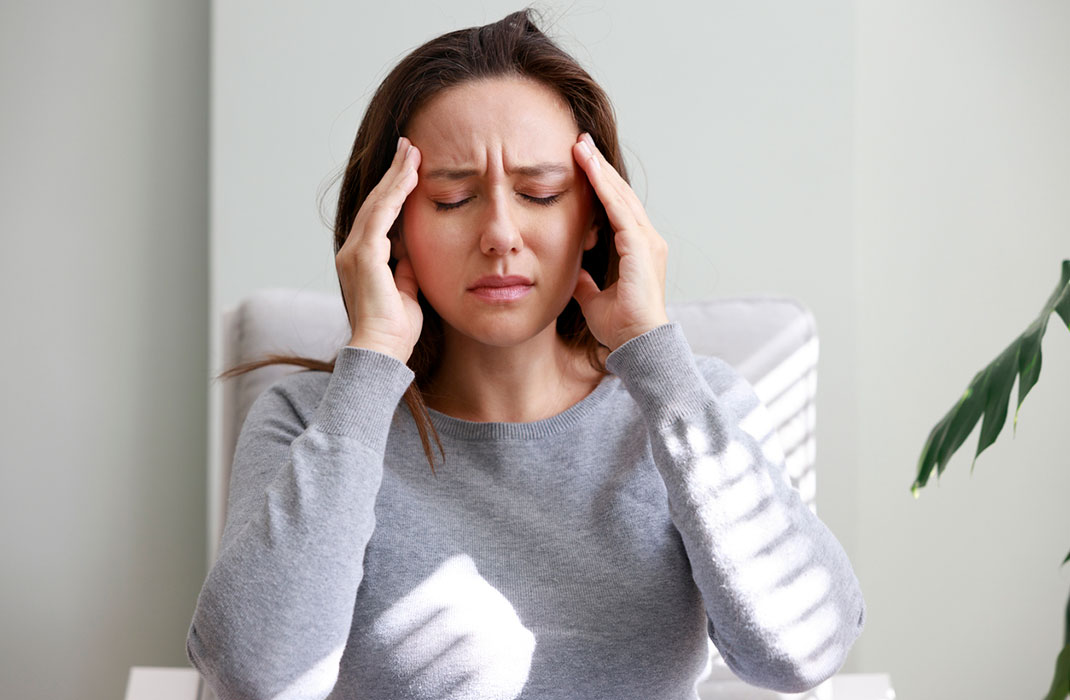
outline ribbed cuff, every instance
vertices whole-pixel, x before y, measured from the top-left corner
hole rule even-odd
[[[332,375],[312,421],[322,432],[352,437],[377,450],[385,449],[389,428],[398,403],[415,376],[406,365],[391,356],[368,349],[345,346],[340,349]]]
[[[626,342],[608,356],[606,363],[607,369],[620,378],[651,424],[658,425],[692,414],[706,407],[715,398],[697,365],[692,351],[678,323],[672,322],[653,329]]]

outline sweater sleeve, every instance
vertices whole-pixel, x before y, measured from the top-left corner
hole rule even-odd
[[[608,357],[607,367],[621,379],[640,408],[648,428],[654,461],[667,489],[671,519],[680,534],[706,609],[711,638],[731,670],[748,683],[784,692],[801,692],[817,685],[838,671],[864,624],[865,605],[856,576],[840,543],[803,501],[786,476],[783,454],[764,406],[745,379],[722,359],[710,358],[701,371],[677,323],[663,325],[625,343]]]
[[[314,397],[300,398],[305,385],[285,380],[272,386],[256,399],[240,432],[233,463],[226,521],[218,556],[201,590],[187,638],[187,656],[221,700],[264,698],[326,698],[337,680],[339,661],[350,631],[357,590],[362,579],[364,551],[375,527],[374,508],[382,477],[385,445],[394,411],[414,374],[403,364],[379,352],[343,346],[318,407]]]

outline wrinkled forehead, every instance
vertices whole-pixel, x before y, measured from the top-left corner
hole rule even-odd
[[[499,78],[470,82],[450,88],[435,96],[414,115],[405,134],[422,152],[420,172],[445,168],[475,168],[481,171],[549,161],[571,162],[571,148],[578,134],[578,129],[566,104],[554,90],[534,81],[517,78]]]

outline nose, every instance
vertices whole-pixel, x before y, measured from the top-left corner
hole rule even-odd
[[[523,249],[523,239],[510,211],[510,205],[507,195],[500,193],[491,194],[481,222],[480,243],[480,249],[484,255],[493,255],[502,256],[518,252]]]

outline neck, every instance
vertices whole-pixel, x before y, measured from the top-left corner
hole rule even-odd
[[[568,347],[551,326],[543,333],[518,347],[504,348],[482,345],[449,331],[445,333],[442,360],[425,394],[429,407],[453,417],[482,422],[529,422],[553,417],[586,397],[598,384],[603,376],[591,366],[584,351]]]

